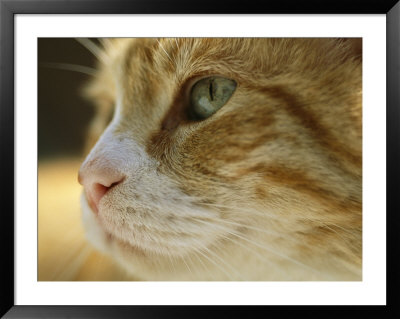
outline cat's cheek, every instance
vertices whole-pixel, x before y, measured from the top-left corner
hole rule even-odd
[[[82,219],[83,225],[85,229],[85,233],[88,240],[95,248],[104,253],[110,253],[111,247],[111,240],[110,235],[107,234],[101,226],[98,219],[96,218],[95,214],[90,207],[90,206],[83,191],[81,195]]]

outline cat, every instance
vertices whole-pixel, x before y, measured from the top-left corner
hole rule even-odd
[[[280,280],[362,280],[362,39],[355,38],[118,38],[101,40],[103,48],[98,50],[99,65],[96,76],[85,89],[85,94],[97,104],[99,112],[91,127],[88,143],[92,148],[79,170],[79,182],[85,187],[82,196],[83,221],[88,238],[95,247],[112,257],[135,278],[154,281],[169,280],[267,281]]]

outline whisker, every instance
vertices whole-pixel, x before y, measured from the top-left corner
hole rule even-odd
[[[99,38],[100,43],[102,44],[104,48],[106,48],[110,46],[111,46],[111,42],[109,38]]]
[[[96,76],[97,75],[97,71],[96,69],[80,65],[64,63],[56,63],[44,62],[39,64],[41,65],[39,66],[49,68],[65,70],[72,71],[92,76]]]
[[[190,263],[193,267],[192,267],[196,273],[197,274],[198,274],[199,270],[199,268],[198,264],[194,263],[194,262],[191,257],[191,254],[188,254],[182,258],[186,258],[186,257],[188,258]],[[197,255],[195,256],[198,258],[200,258]],[[197,276],[195,277],[198,278]]]
[[[174,62],[163,46],[159,40],[157,38],[157,41],[159,45],[165,53],[171,62],[174,64]]]
[[[274,250],[268,247],[262,245],[237,234],[238,233],[231,233],[232,235],[242,239],[260,248],[270,252],[282,258],[292,262],[298,265],[308,269],[314,272],[320,273],[317,270],[290,257],[277,252]]]
[[[318,273],[320,272],[309,266],[304,264],[297,260],[285,255],[280,254],[282,253],[277,252],[271,248],[248,239],[238,234],[236,233],[238,232],[233,232],[222,226],[206,222],[202,220],[197,220],[200,222],[210,225],[216,226],[230,234],[250,243],[256,246],[280,257],[287,260],[292,262],[298,265]]]
[[[176,55],[175,53],[175,57],[173,53],[171,55],[173,61],[176,67],[178,64]],[[170,42],[174,41],[173,40],[172,38],[168,38],[170,39]],[[177,52],[179,50],[178,46],[177,48]],[[176,42],[176,38],[174,38],[175,40],[175,44]],[[172,48],[172,43],[171,46]]]
[[[209,270],[210,269],[206,267],[208,266],[206,266],[198,255],[198,252],[197,249],[193,250],[194,257],[195,255],[197,259],[207,273],[210,273]],[[212,276],[214,279],[215,281],[216,279],[215,273],[211,272]]]
[[[249,213],[249,211],[247,210],[241,209],[237,207],[233,207],[225,205],[219,204],[202,203],[199,205],[203,206],[219,208],[222,208],[230,210],[237,212]],[[250,211],[253,213],[251,214],[254,214],[265,217],[269,217],[272,219],[279,220],[279,216],[273,215],[267,213],[254,211]]]
[[[88,50],[101,62],[107,62],[104,55],[101,53],[103,52],[100,47],[99,47],[93,42],[87,38],[75,38],[76,40],[77,41]]]
[[[317,223],[331,230],[336,233],[343,239],[345,239],[340,234],[331,227],[329,226],[333,226],[338,228],[346,232],[351,234],[353,232],[352,231],[341,226],[333,223],[327,224],[317,219],[312,219],[302,216],[301,219],[304,219],[314,223]],[[215,204],[202,203],[201,205],[204,205],[210,207],[223,208],[227,209],[234,210],[238,212],[248,213],[248,211],[242,210],[243,209],[234,208],[225,205]],[[257,215],[263,217],[268,217],[272,219],[270,220],[275,220],[280,221],[278,217],[278,216],[267,214],[263,212],[262,213],[257,211],[252,211],[252,215]],[[268,231],[255,228],[257,227],[246,225],[240,225],[247,228],[256,230],[261,231],[265,233],[270,232]],[[286,238],[285,239],[295,240],[296,239]],[[223,222],[228,223],[227,221],[221,220]],[[272,232],[269,234],[273,234]]]
[[[169,253],[167,253],[168,258],[169,262],[170,269],[172,273],[176,273],[176,271],[173,258],[171,254]]]
[[[230,280],[232,281],[232,279],[231,275],[228,274],[225,269],[224,269],[218,264],[210,258],[205,254],[202,253],[200,249],[196,249],[196,251],[210,262],[214,265],[226,275],[229,279]]]
[[[250,229],[267,234],[268,235],[273,235],[278,237],[282,237],[282,234],[278,232],[275,232],[263,229],[245,224],[242,224],[234,222],[221,219],[216,219],[215,222],[219,222],[245,228]],[[284,237],[285,240],[289,240],[295,242],[297,242],[294,238],[288,237]]]
[[[239,241],[240,240],[234,240],[236,239],[226,236],[223,237],[223,238],[230,241],[235,244],[237,244],[244,248],[259,258],[259,259],[273,268],[277,270],[283,274],[284,273],[281,268],[280,268],[274,263],[265,257],[260,254],[256,251],[247,246],[246,246]]]
[[[213,252],[209,249],[207,247],[207,251],[211,254],[213,255],[229,268],[235,273],[237,274],[237,278],[241,279],[239,280],[244,280],[239,271],[236,269],[231,265],[226,262],[222,257],[218,256],[218,254]],[[215,244],[211,245],[216,248],[218,251],[218,252],[222,254],[221,250]]]
[[[347,241],[346,238],[345,238],[338,232],[326,224],[321,222],[322,227],[326,228],[330,230],[339,236],[342,240]]]
[[[193,274],[191,269],[187,263],[186,262],[184,257],[181,258],[183,262],[186,266],[191,274]]]
[[[239,272],[230,265],[226,263],[223,259],[207,247],[206,247],[200,244],[199,246],[203,246],[201,249],[205,250],[205,252],[211,255],[212,255],[225,265],[235,272],[239,277],[241,277]],[[209,260],[211,261],[210,258]]]
[[[334,223],[330,223],[330,225],[338,228],[349,234],[353,234],[353,231],[349,229],[347,229]],[[317,222],[337,233],[338,235],[340,234],[335,231],[335,230],[330,227],[325,223],[321,221],[317,220],[315,220]],[[309,220],[314,221],[310,219],[309,219]]]
[[[329,224],[326,223],[321,221],[322,220],[308,218],[303,216],[302,219],[304,219],[310,221],[310,222],[315,224],[316,223],[321,226],[330,230],[335,233],[342,239],[345,241],[347,241],[348,240],[344,237],[337,231],[330,226],[336,227],[342,230],[346,233],[348,234],[352,234],[354,233],[350,230],[340,226],[334,223],[329,222]]]
[[[347,247],[355,247],[357,250],[357,245],[349,239],[349,238],[345,236],[349,234],[353,234],[351,231],[332,223],[329,225],[320,221],[315,221],[318,223],[324,228],[331,230],[333,232],[340,238],[349,246]],[[345,232],[342,234],[331,227],[329,226],[337,227],[342,230]],[[354,256],[358,256],[356,252],[352,250],[350,250],[351,254]]]

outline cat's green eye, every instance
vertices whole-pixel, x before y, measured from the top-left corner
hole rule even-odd
[[[190,112],[193,117],[197,119],[204,119],[210,117],[224,105],[225,105],[234,92],[237,85],[235,81],[226,78],[213,76],[215,77],[210,77],[199,80],[192,88],[190,98]]]

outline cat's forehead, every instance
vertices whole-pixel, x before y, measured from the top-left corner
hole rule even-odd
[[[113,69],[119,73],[119,78],[136,77],[150,73],[159,76],[164,76],[173,75],[178,81],[186,78],[192,75],[208,73],[223,73],[228,76],[231,73],[238,71],[236,66],[239,65],[242,72],[247,69],[254,61],[256,57],[251,53],[259,47],[260,42],[252,39],[202,38],[137,38],[133,39],[116,39],[108,51]],[[240,61],[240,63],[233,63]]]
[[[352,44],[340,42],[338,46],[337,39],[295,39],[288,38],[284,39],[264,38],[117,38],[108,40],[105,49],[105,53],[109,67],[125,76],[145,70],[150,70],[158,72],[175,73],[202,72],[209,70],[227,72],[232,71],[237,73],[249,71],[253,76],[255,72],[266,74],[270,71],[276,71],[282,65],[286,66],[293,65],[309,68],[311,64],[325,63],[324,59],[328,62],[332,62],[332,58],[337,57],[342,46]],[[310,51],[319,56],[319,60],[310,58]]]

